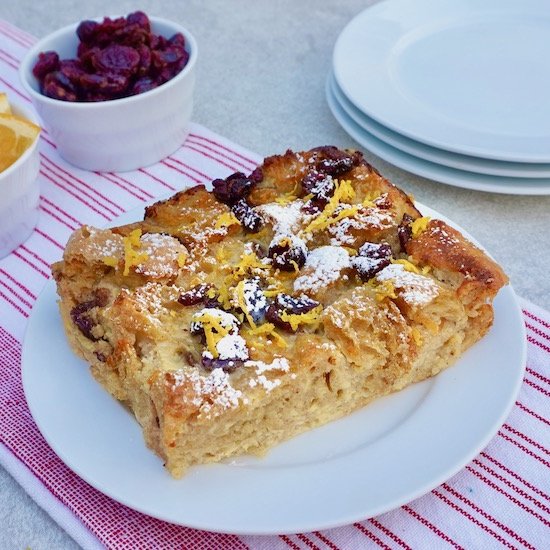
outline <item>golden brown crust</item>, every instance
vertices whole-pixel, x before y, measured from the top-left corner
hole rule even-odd
[[[377,301],[375,290],[366,286],[353,288],[324,310],[324,321],[325,335],[337,345],[344,355],[350,365],[364,368],[365,363],[373,370],[384,368],[391,356],[400,371],[397,377],[401,377],[410,370],[415,356],[415,346],[411,333],[411,328],[395,303],[391,300]]]
[[[385,394],[432,375],[447,367],[490,328],[493,314],[491,300],[508,279],[494,261],[444,222],[422,218],[411,198],[380,175],[358,152],[322,147],[299,153],[289,152],[267,158],[251,178],[235,175],[245,214],[235,208],[236,197],[221,202],[201,184],[147,208],[144,221],[104,230],[83,226],[69,240],[62,261],[52,265],[65,328],[73,350],[90,363],[93,376],[132,411],[143,428],[146,443],[164,460],[171,474],[179,478],[190,465],[214,461],[245,452],[261,454],[279,441],[348,413]],[[261,227],[246,227],[247,208],[261,219]]]
[[[198,185],[178,193],[168,199],[155,204],[147,208],[145,212],[145,226],[155,231],[165,231],[177,237],[185,246],[206,245],[211,242],[219,242],[226,233],[216,230],[215,224],[221,215],[229,212],[229,208],[215,199],[212,193],[208,192],[204,185]]]
[[[508,283],[508,279],[499,265],[464,237],[461,233],[447,224],[443,221],[434,219],[430,221],[425,231],[415,239],[410,240],[407,244],[406,251],[419,265],[428,265],[446,275],[447,280],[459,280],[458,293],[465,295],[476,295],[480,302],[493,298],[501,287]]]

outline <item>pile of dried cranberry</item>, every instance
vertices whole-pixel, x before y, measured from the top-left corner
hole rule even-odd
[[[181,33],[176,33],[169,39],[152,33],[149,18],[145,13],[138,11],[127,16],[114,19],[104,18],[103,22],[87,21],[81,22],[76,31],[80,41],[77,52],[77,58],[61,60],[55,51],[41,52],[33,70],[34,76],[39,80],[42,94],[63,101],[85,101],[89,102],[110,100],[143,93],[157,87],[171,79],[182,70],[188,61],[189,55],[185,48],[185,39]]]

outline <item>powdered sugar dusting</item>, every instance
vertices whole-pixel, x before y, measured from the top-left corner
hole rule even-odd
[[[439,293],[439,289],[436,283],[428,277],[411,272],[406,270],[402,264],[391,264],[376,274],[375,278],[381,282],[388,281],[392,282],[395,288],[399,290],[400,297],[408,303],[412,305],[425,305],[435,298]]]
[[[176,286],[167,286],[154,282],[148,282],[145,286],[139,287],[132,293],[126,289],[121,289],[121,294],[125,294],[131,298],[136,305],[138,310],[152,323],[157,325],[161,325],[160,316],[168,313],[168,309],[163,305],[169,302],[175,302],[181,293],[182,289]]]
[[[245,362],[244,366],[254,368],[256,369],[256,374],[262,374],[268,371],[277,370],[285,372],[288,372],[290,367],[287,358],[283,357],[275,357],[271,363],[267,363],[260,361],[255,361],[251,360]]]
[[[350,257],[345,249],[335,246],[322,246],[311,251],[306,260],[303,270],[303,274],[294,281],[294,291],[311,291],[316,292],[336,281],[340,278],[342,270],[351,267]]]
[[[102,261],[106,258],[112,258],[121,259],[124,253],[124,244],[123,237],[108,230],[103,230],[88,226],[84,226],[72,236],[67,245],[66,253],[73,253],[73,246],[76,246],[76,251],[90,261]]]
[[[107,239],[102,242],[100,247],[97,243],[90,243],[93,250],[97,250],[97,253],[104,257],[120,257],[123,252],[123,245],[121,240],[115,239]]]
[[[459,244],[459,240],[455,236],[451,235],[442,227],[437,226],[430,229],[432,234],[437,235],[440,241],[445,243],[448,246],[455,246]]]
[[[376,268],[380,264],[381,260],[380,258],[374,258],[366,256],[357,256],[351,259],[354,266],[363,271],[368,272]]]
[[[319,347],[324,350],[334,350],[336,349],[336,345],[332,342],[323,342]]]
[[[177,371],[171,374],[174,378],[173,389],[181,385],[190,384],[194,394],[192,400],[193,405],[199,407],[202,413],[211,413],[213,406],[221,410],[214,410],[214,416],[219,415],[221,411],[237,407],[242,397],[242,392],[236,389],[231,385],[229,374],[221,369],[214,369],[206,376],[202,375],[196,368],[188,371]]]
[[[215,342],[215,350],[220,360],[239,360],[244,361],[248,359],[249,355],[245,340],[238,334],[239,323],[236,317],[232,314],[217,308],[205,308],[193,315],[190,328],[192,332],[196,332],[203,328],[203,324],[211,322],[210,320],[214,320],[218,322],[220,326],[227,330],[227,334],[225,334]],[[212,359],[214,350],[205,349],[202,354],[205,358]]]
[[[279,233],[275,235],[270,243],[269,248],[278,246],[280,242],[284,239],[288,239],[290,246],[290,248],[298,250],[306,256],[308,252],[307,246],[304,240],[296,235],[292,234],[287,234]]]
[[[332,305],[324,310],[323,315],[325,316],[329,316],[333,324],[340,329],[343,329],[346,323],[346,318],[344,314],[339,310],[335,308]]]
[[[217,308],[203,308],[193,315],[193,319],[205,315],[217,318],[222,326],[232,331],[237,331],[239,326],[237,318],[232,314],[221,309]],[[202,326],[200,321],[193,320],[191,324],[191,330],[194,331],[199,330]]]
[[[256,207],[256,210],[265,222],[272,225],[275,234],[286,235],[296,234],[300,228],[304,215],[302,211],[303,201],[299,200],[295,200],[286,205],[282,205],[275,203],[270,203]]]
[[[147,233],[141,236],[140,241],[141,246],[140,251],[147,255],[147,259],[135,267],[135,272],[146,276],[156,278],[160,278],[178,274],[178,255],[182,254],[187,255],[187,249],[175,238],[169,235],[157,233]]]
[[[328,232],[332,235],[331,245],[350,245],[355,242],[355,238],[353,234],[354,230],[358,232],[363,231],[368,228],[375,230],[382,230],[391,227],[393,223],[393,217],[386,211],[376,208],[363,208],[354,216],[344,218],[328,228]],[[351,205],[343,205],[348,207]]]
[[[239,334],[228,334],[220,339],[216,346],[220,359],[224,360],[229,359],[233,359],[244,360],[248,359],[248,352],[245,340]]]
[[[246,279],[243,284],[243,294],[246,310],[255,322],[259,322],[268,306],[267,298],[261,288],[259,278],[257,277],[251,279]]]
[[[227,235],[227,231],[228,231],[227,227],[214,228],[212,227],[208,227],[200,231],[190,233],[190,237],[198,243],[202,243],[206,241],[209,241],[212,237],[217,236],[223,236]]]
[[[161,233],[146,233],[140,237],[141,244],[144,249],[149,249],[153,251],[159,248],[169,248],[175,245],[180,245],[179,241],[170,235],[165,234]]]
[[[267,392],[273,391],[272,390],[281,384],[280,379],[276,379],[272,380],[268,379],[265,375],[258,375],[256,379],[251,379],[249,383],[250,387],[253,388],[260,384]]]
[[[260,361],[246,361],[244,364],[245,367],[255,368],[256,377],[250,379],[249,386],[253,388],[259,385],[263,387],[268,393],[281,384],[281,380],[277,378],[273,379],[268,379],[265,375],[266,372],[273,371],[289,372],[290,367],[287,359],[283,357],[275,357],[271,363],[267,363]]]

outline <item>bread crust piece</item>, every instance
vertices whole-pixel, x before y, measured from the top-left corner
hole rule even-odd
[[[218,461],[247,452],[260,455],[287,438],[347,414],[377,398],[435,374],[450,365],[489,329],[493,319],[492,299],[507,280],[500,267],[483,252],[442,221],[423,218],[410,197],[382,177],[358,152],[322,147],[308,151],[269,157],[250,177],[239,173],[214,183],[214,195],[201,184],[147,208],[144,221],[105,230],[83,226],[70,237],[62,261],[53,265],[65,330],[73,350],[90,363],[93,376],[132,411],[142,427],[146,444],[162,458],[170,474],[179,478],[192,465]],[[254,216],[262,221],[258,226],[248,223]]]

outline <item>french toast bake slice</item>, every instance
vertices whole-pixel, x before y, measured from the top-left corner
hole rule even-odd
[[[263,454],[272,446],[299,433],[352,412],[374,399],[441,372],[487,332],[493,321],[492,299],[508,279],[495,262],[443,221],[423,217],[410,197],[386,180],[356,152],[322,147],[308,151],[269,157],[249,176],[238,173],[214,182],[212,193],[201,184],[147,208],[143,221],[110,229],[80,228],[70,237],[62,261],[53,265],[66,334],[75,352],[91,364],[92,375],[117,399],[125,404],[141,424],[147,445],[161,457],[172,476],[181,477],[188,467],[246,453]]]

